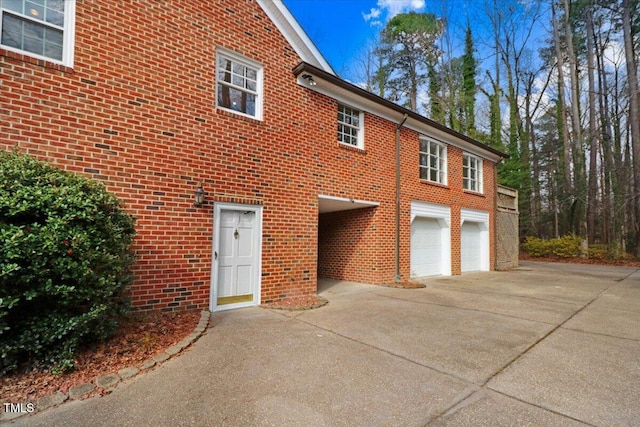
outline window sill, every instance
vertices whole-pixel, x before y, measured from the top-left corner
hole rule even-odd
[[[464,193],[469,195],[474,196],[485,198],[486,198],[486,195],[483,193],[481,193],[469,190],[463,189],[463,191]]]
[[[437,187],[448,190],[450,190],[450,188],[448,185],[439,183],[432,181],[424,179],[420,179],[420,181],[421,183]]]
[[[73,73],[74,71],[73,67],[67,66],[43,59],[36,58],[25,53],[16,52],[2,48],[0,48],[0,57],[6,57],[15,60],[50,69],[67,73]]]
[[[347,144],[343,143],[338,141],[338,147],[344,149],[351,151],[358,152],[363,154],[367,154],[366,150],[362,148]]]
[[[251,123],[258,124],[262,124],[263,120],[252,117],[244,114],[221,108],[222,107],[217,107],[216,110],[217,113],[224,116],[245,121]]]

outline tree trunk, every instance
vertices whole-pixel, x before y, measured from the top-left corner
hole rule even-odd
[[[573,136],[572,153],[573,151],[574,189],[574,196],[572,209],[574,218],[574,232],[579,235],[586,236],[586,222],[584,206],[585,186],[586,186],[585,177],[586,174],[583,147],[583,139],[580,116],[580,99],[578,69],[578,65],[573,42],[573,30],[570,18],[570,0],[564,0],[565,11],[564,20],[567,54],[569,62],[569,71],[571,86],[571,110],[572,124],[571,129]]]
[[[596,114],[595,61],[595,50],[593,36],[593,6],[590,2],[585,9],[586,35],[587,57],[588,93],[589,132],[588,137],[590,149],[589,160],[588,193],[587,216],[587,239],[590,244],[595,243],[596,233],[596,218],[598,206],[598,172],[597,167],[598,145]]]
[[[640,199],[639,195],[640,185],[640,96],[638,90],[638,80],[635,53],[634,55],[633,35],[631,25],[631,4],[630,0],[622,0],[622,11],[623,33],[624,42],[630,105],[628,121],[631,129],[631,142],[633,157],[633,178],[634,187],[633,196],[635,216],[634,225],[636,247],[635,250],[636,256],[640,256],[640,226],[639,222],[640,214]]]
[[[555,10],[555,0],[551,0],[552,20],[553,31],[555,50],[557,64],[558,82],[558,107],[560,113],[558,119],[558,123],[561,130],[559,137],[561,138],[563,147],[563,164],[562,162],[564,181],[564,189],[567,197],[573,195],[573,188],[571,170],[571,141],[567,123],[568,114],[565,101],[564,56],[561,47],[561,42],[558,28],[559,24]]]

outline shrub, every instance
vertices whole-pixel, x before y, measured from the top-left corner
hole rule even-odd
[[[627,258],[627,254],[620,248],[620,246],[614,243],[606,245],[607,244],[593,244],[589,246],[588,251],[588,257],[592,259],[603,260],[619,260]]]
[[[546,240],[534,237],[527,237],[523,245],[523,249],[532,257],[544,257],[555,256],[561,258],[573,258],[581,255],[581,246],[582,238],[574,235],[566,235],[566,236]]]
[[[135,219],[122,209],[117,198],[106,191],[102,184],[62,170],[20,153],[2,151],[0,158],[0,375],[26,363],[29,368],[49,368],[61,372],[73,367],[73,357],[82,344],[109,337],[116,329],[118,316],[128,311],[130,304],[123,292],[132,279],[131,267],[135,259],[132,247]]]
[[[532,257],[548,257],[551,253],[551,249],[548,241],[536,237],[528,236],[525,241],[523,245],[523,249]]]

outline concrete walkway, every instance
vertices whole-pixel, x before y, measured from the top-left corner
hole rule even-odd
[[[427,279],[425,289],[397,289],[343,282],[322,281],[322,293],[331,303],[319,309],[303,312],[271,311],[257,308],[215,313],[211,326],[190,351],[152,371],[123,383],[109,396],[62,404],[57,408],[13,421],[15,425],[46,426],[307,426],[542,425],[640,425],[640,271],[630,268],[532,263],[524,263],[519,270],[508,272],[473,273],[458,277]]]

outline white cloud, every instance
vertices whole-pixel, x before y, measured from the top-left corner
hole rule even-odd
[[[382,26],[382,20],[379,19],[383,13],[386,15],[386,21],[401,13],[423,9],[425,6],[425,0],[377,0],[377,8],[371,8],[369,13],[362,13],[363,18],[367,22],[371,21],[371,25],[376,26]]]
[[[369,20],[374,19],[374,20],[380,16],[381,12],[381,10],[376,8],[371,8],[370,13],[366,14],[363,11],[362,15],[364,19],[364,20],[368,22]]]

